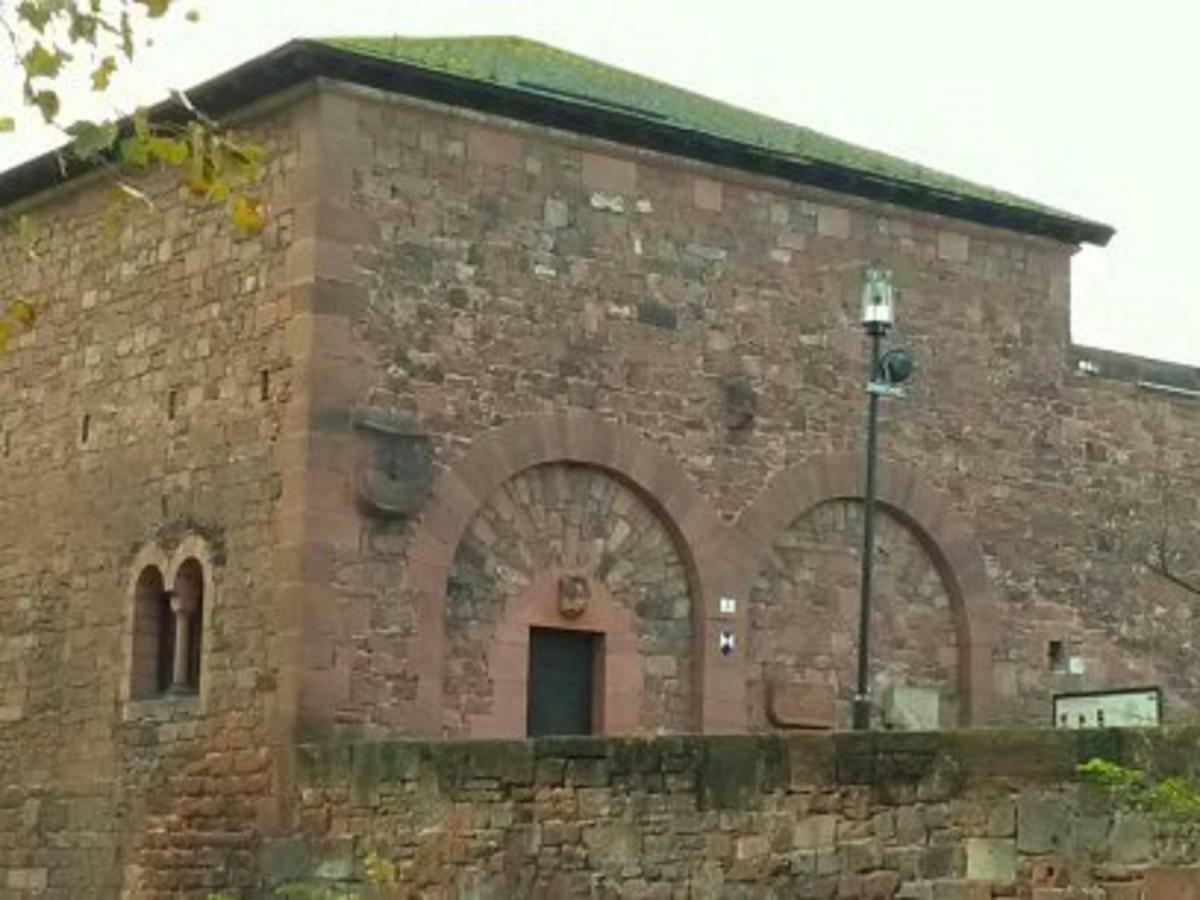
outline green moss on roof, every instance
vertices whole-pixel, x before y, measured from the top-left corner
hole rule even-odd
[[[646,120],[727,140],[795,162],[818,162],[889,182],[913,185],[934,193],[997,205],[1079,223],[1095,224],[1064,212],[895,157],[841,141],[812,130],[765,116],[525,38],[496,36],[449,38],[344,38],[320,40],[316,42],[360,55],[389,60],[533,95],[551,97],[557,101],[614,109]]]

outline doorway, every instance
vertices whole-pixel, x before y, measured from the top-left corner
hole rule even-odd
[[[585,631],[534,627],[530,629],[527,692],[527,736],[534,737],[553,735],[585,735],[594,733],[594,707],[597,634]]]

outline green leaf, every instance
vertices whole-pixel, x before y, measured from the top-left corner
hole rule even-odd
[[[201,15],[199,11],[195,9],[190,9],[185,13],[185,18],[188,22],[195,23],[200,21]]]
[[[136,135],[141,138],[147,139],[150,135],[149,113],[145,107],[138,107],[133,114],[132,119]]]
[[[171,4],[171,0],[137,0],[137,2],[145,7],[147,15],[151,18],[159,18],[165,15],[169,10]]]
[[[8,310],[13,319],[25,327],[31,327],[34,323],[36,319],[36,311],[33,305],[23,298],[16,298],[8,302]]]
[[[118,148],[120,160],[125,165],[137,168],[143,168],[149,164],[150,156],[146,140],[140,136],[136,134],[121,141]]]
[[[72,138],[72,150],[80,159],[86,159],[100,154],[110,149],[116,143],[119,133],[117,124],[113,122],[96,123],[84,120],[74,123],[65,130]]]
[[[242,233],[246,235],[256,235],[261,232],[265,224],[265,214],[263,206],[259,201],[245,195],[238,195],[234,200],[232,216],[235,227]]]
[[[32,102],[40,111],[45,121],[49,123],[55,120],[60,110],[60,102],[58,94],[54,90],[44,89],[35,93],[32,98]]]
[[[27,24],[36,32],[43,33],[52,16],[50,5],[44,2],[35,2],[35,0],[24,0],[16,9],[17,18]]]
[[[68,12],[70,19],[70,26],[68,32],[71,43],[84,42],[95,46],[100,21],[94,16],[82,13],[72,7]]]
[[[100,64],[93,72],[91,76],[92,84],[92,89],[99,92],[107,90],[110,85],[112,75],[116,72],[118,66],[115,57],[110,55],[103,58]]]
[[[5,133],[10,133],[14,131],[16,126],[14,118],[6,116],[0,116],[0,134]]]
[[[151,157],[169,166],[176,167],[181,166],[188,161],[190,153],[188,144],[181,140],[159,136],[151,136],[147,142],[147,149]]]
[[[71,58],[68,54],[59,49],[50,50],[38,41],[30,49],[22,59],[22,66],[29,78],[56,78],[61,72],[63,64]]]

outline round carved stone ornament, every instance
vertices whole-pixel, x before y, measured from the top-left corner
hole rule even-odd
[[[558,584],[558,606],[560,614],[565,618],[570,619],[577,618],[584,613],[590,600],[591,590],[589,581],[585,576],[574,574],[565,574],[560,576]]]

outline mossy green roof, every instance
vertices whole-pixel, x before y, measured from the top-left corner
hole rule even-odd
[[[964,199],[1102,229],[1107,227],[1003,191],[984,186],[918,164],[832,138],[811,129],[794,125],[541,43],[519,37],[491,36],[443,38],[361,37],[322,39],[316,43],[367,57],[381,59],[575,105],[592,106],[724,140],[794,162],[824,164],[883,181],[916,187],[947,197]]]

